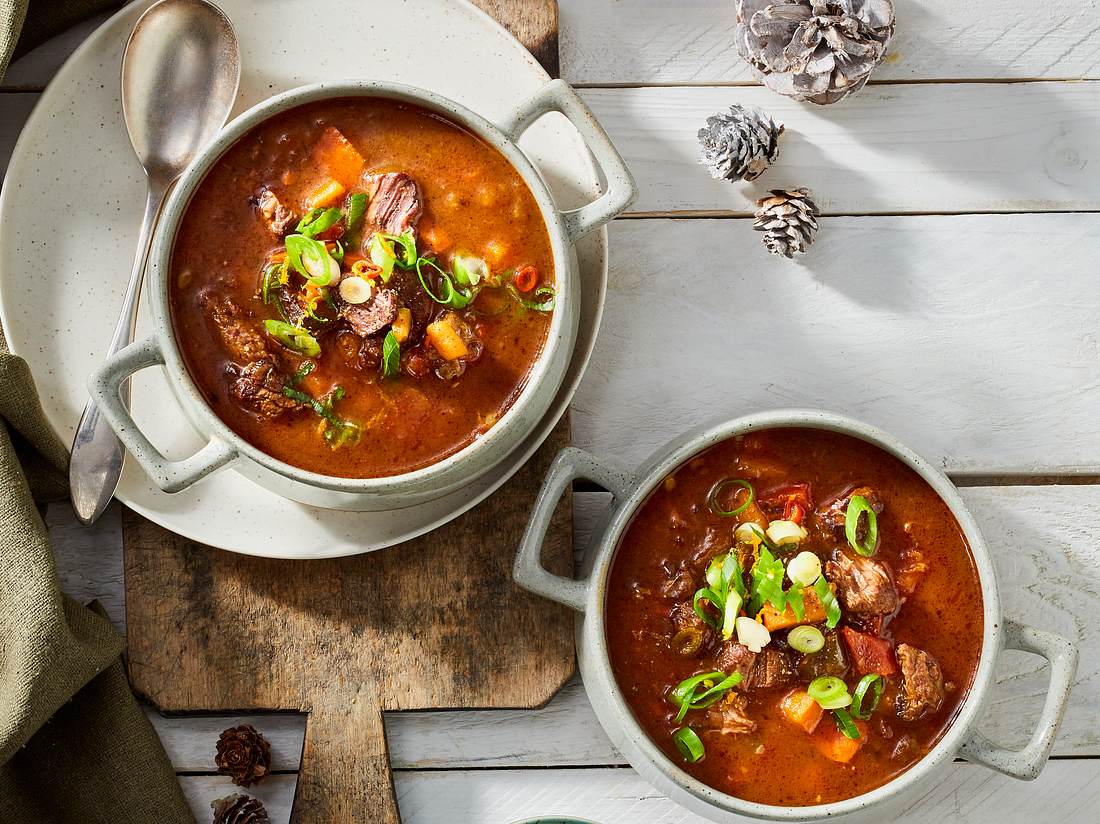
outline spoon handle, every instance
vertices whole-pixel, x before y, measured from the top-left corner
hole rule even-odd
[[[125,449],[93,401],[89,401],[84,410],[74,438],[70,460],[69,475],[71,500],[78,519],[86,526],[97,520],[112,499],[123,469]],[[141,286],[153,234],[164,201],[171,184],[150,178],[146,206],[139,236],[137,250],[117,325],[106,355],[110,357],[133,341]],[[130,400],[130,384],[128,380],[121,388],[122,402],[128,409]]]

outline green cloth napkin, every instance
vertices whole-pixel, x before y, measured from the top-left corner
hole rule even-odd
[[[67,451],[45,420],[27,363],[7,352],[0,329],[0,545],[0,821],[4,824],[195,824],[160,740],[130,691],[120,657],[124,643],[96,603],[90,609],[61,594],[48,534],[38,505],[67,498]],[[32,0],[28,13],[27,0],[0,0],[0,78],[13,56],[92,13],[117,4],[116,0],[76,0],[64,3]]]

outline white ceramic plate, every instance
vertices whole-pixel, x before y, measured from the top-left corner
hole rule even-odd
[[[49,422],[68,444],[87,399],[86,377],[106,351],[131,262],[144,201],[144,176],[129,143],[120,112],[119,77],[123,47],[134,22],[150,2],[141,0],[109,19],[76,51],[44,93],[15,148],[0,197],[0,315],[11,350],[30,363]],[[367,3],[351,0],[306,4],[293,0],[217,0],[236,27],[242,50],[242,82],[234,114],[275,93],[318,80],[345,78],[391,79],[433,90],[466,105],[494,121],[549,80],[528,52],[491,18],[462,0],[397,0]],[[333,557],[378,549],[425,533],[475,505],[507,480],[531,455],[564,413],[587,363],[602,313],[607,270],[605,229],[578,245],[583,295],[578,344],[564,384],[548,416],[524,444],[497,469],[461,491],[422,506],[382,513],[350,513],[309,507],[275,496],[232,471],[223,471],[186,491],[171,496],[158,490],[132,460],[128,462],[116,497],[165,528],[200,542],[247,554],[297,558]],[[527,132],[520,143],[544,176],[562,209],[576,207],[596,197],[599,182],[585,147],[565,118],[552,114]],[[175,401],[163,372],[150,368],[134,378],[135,419],[169,458],[189,455],[202,444]],[[149,319],[142,313],[137,337],[144,335]]]

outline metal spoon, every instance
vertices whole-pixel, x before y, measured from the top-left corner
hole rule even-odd
[[[113,355],[133,340],[140,289],[154,228],[168,191],[200,149],[221,129],[235,101],[240,75],[239,45],[229,19],[215,6],[205,0],[161,0],[146,10],[136,23],[123,55],[121,82],[123,113],[130,140],[147,176],[148,195],[135,258],[118,323],[106,356]],[[95,521],[111,501],[122,472],[125,450],[95,405],[87,403],[73,442],[70,469],[71,499],[78,518],[86,525]],[[123,403],[129,404],[130,382],[123,385]]]

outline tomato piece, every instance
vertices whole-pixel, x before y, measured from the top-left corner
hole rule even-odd
[[[858,631],[846,626],[841,628],[840,633],[848,649],[853,665],[859,674],[877,673],[885,677],[891,677],[899,672],[891,642],[880,637]]]

